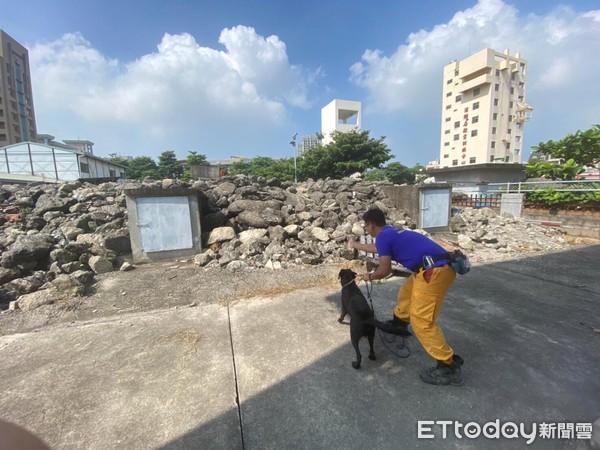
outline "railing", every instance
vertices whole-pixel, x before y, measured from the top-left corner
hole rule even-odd
[[[558,192],[593,192],[600,191],[600,182],[597,180],[583,180],[561,181],[555,181],[550,180],[546,181],[536,181],[497,183],[488,183],[487,193],[520,193],[531,192],[542,189],[552,189]]]
[[[501,205],[501,193],[495,194],[454,194],[452,197],[452,207],[467,207],[480,208],[487,207],[497,209],[499,209]]]

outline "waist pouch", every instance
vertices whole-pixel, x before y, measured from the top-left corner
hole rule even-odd
[[[454,271],[459,275],[463,275],[469,272],[471,267],[471,264],[467,256],[460,250],[455,250],[449,253],[449,258],[450,264]]]
[[[456,273],[460,275],[464,275],[470,271],[471,264],[467,256],[462,251],[457,249],[451,252],[435,255],[425,255],[423,258],[423,262],[418,265],[412,270],[416,272],[421,268],[427,269],[434,267],[434,263],[441,260],[448,260],[449,264]]]

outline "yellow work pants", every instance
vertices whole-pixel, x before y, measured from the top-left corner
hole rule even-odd
[[[393,313],[400,319],[411,323],[413,331],[415,335],[428,354],[437,360],[448,364],[452,362],[454,353],[452,349],[447,343],[443,333],[436,321],[443,304],[445,295],[455,279],[456,274],[452,268],[448,266],[432,268],[427,271],[431,271],[429,282],[425,278],[425,272],[422,268],[418,273],[411,275],[402,286],[398,294],[398,304]]]

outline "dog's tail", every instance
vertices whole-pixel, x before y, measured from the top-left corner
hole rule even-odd
[[[405,337],[412,336],[412,333],[408,331],[404,328],[399,328],[387,323],[382,322],[374,318],[368,318],[364,320],[365,324],[374,326],[380,330],[388,334],[397,335]]]

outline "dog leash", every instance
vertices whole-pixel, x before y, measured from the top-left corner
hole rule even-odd
[[[407,344],[404,336],[395,335],[383,332],[378,327],[377,329],[378,333],[381,340],[384,345],[391,353],[400,358],[405,358],[410,357],[411,353],[410,349]],[[371,309],[373,313],[373,317],[377,320],[375,313],[371,296],[373,289],[373,283],[365,281],[367,296],[369,300]],[[396,338],[400,338],[400,342],[396,343]],[[394,344],[397,351],[392,347],[389,347]],[[383,336],[385,333],[385,337]]]

